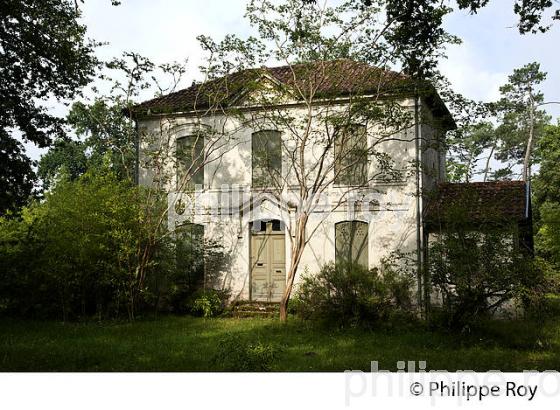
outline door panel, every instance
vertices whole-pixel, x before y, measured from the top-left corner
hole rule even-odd
[[[285,237],[283,232],[272,231],[272,222],[266,222],[266,231],[258,232],[251,231],[251,299],[257,301],[279,302],[285,289],[286,274],[285,263]]]
[[[251,262],[252,270],[252,291],[254,300],[263,301],[267,300],[268,296],[268,285],[269,255],[267,236],[263,235],[252,235],[252,246],[251,250],[252,254]]]
[[[286,282],[285,259],[285,239],[283,234],[281,235],[271,235],[270,239],[271,243],[271,283],[272,287],[271,294],[271,301],[278,302],[281,300],[285,287]]]
[[[274,234],[276,235],[270,235],[270,241],[272,242],[271,251],[272,249],[271,255],[273,264],[281,264],[283,268],[285,264],[285,246],[284,235]]]

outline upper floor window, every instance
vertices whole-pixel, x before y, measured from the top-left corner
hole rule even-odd
[[[203,185],[204,181],[204,137],[199,135],[194,136],[187,136],[178,138],[176,142],[177,177],[177,189],[181,191],[190,190],[194,189],[198,185]]]
[[[334,183],[337,185],[354,186],[358,186],[367,184],[368,176],[368,159],[366,126],[355,124],[350,126],[339,129],[336,136],[334,147],[334,166],[335,178]]]
[[[282,157],[281,132],[273,130],[266,130],[256,132],[252,134],[252,186],[258,188],[269,188],[279,186],[282,175]]]
[[[342,263],[351,265],[356,264],[368,269],[368,223],[359,221],[345,221],[335,224],[335,259],[336,263]]]

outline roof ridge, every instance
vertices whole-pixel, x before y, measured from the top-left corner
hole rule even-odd
[[[149,102],[164,100],[168,97],[181,94],[200,86],[221,80],[234,75],[238,75],[247,72],[264,70],[267,71],[285,69],[290,67],[312,65],[324,63],[349,62],[359,64],[359,65],[373,69],[377,69],[388,72],[399,74],[393,71],[380,68],[369,64],[365,62],[348,58],[339,58],[341,59],[324,60],[320,60],[275,66],[271,66],[251,67],[235,71],[216,78],[211,79],[205,82],[198,82],[194,81],[190,86],[181,89],[170,93],[149,99],[136,105],[142,105]]]
[[[385,67],[374,66],[365,61],[347,58],[321,60],[306,61],[276,66],[249,67],[201,82],[195,82],[189,87],[136,104],[129,110],[129,115],[144,115],[191,111],[215,106],[223,109],[236,104],[236,97],[251,80],[254,73],[268,74],[281,84],[292,88],[297,87],[305,93],[312,93],[315,98],[341,97],[358,94],[362,95],[373,94],[383,97],[405,97],[419,90],[413,78]],[[453,119],[432,85],[426,84],[425,92],[427,98],[433,98],[426,103],[434,107],[451,129],[455,126]],[[306,97],[300,92],[295,96],[296,100],[302,100]]]

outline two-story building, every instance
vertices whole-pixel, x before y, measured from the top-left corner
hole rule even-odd
[[[456,125],[434,88],[425,84],[421,88],[405,76],[348,60],[338,60],[277,67],[245,70],[139,104],[131,111],[139,132],[138,153],[138,183],[147,185],[157,183],[169,194],[169,228],[188,223],[203,240],[218,242],[229,256],[229,265],[219,276],[219,286],[229,289],[234,300],[279,301],[285,286],[287,273],[293,260],[297,223],[303,209],[309,212],[304,234],[305,244],[297,269],[296,282],[302,274],[318,272],[323,264],[344,259],[369,267],[378,266],[381,260],[395,250],[410,254],[421,267],[427,236],[425,229],[426,193],[445,181],[445,133]],[[399,116],[392,109],[372,114],[372,107],[390,107],[400,110]],[[404,118],[398,125],[395,119],[384,121],[383,115]],[[354,113],[362,106],[367,106],[364,112]],[[156,159],[149,157],[157,151]],[[336,133],[341,126],[345,131]]]

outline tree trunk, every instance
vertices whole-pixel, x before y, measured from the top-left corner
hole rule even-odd
[[[487,180],[489,170],[490,166],[490,162],[493,156],[496,146],[496,141],[495,141],[491,149],[491,151],[487,159],[485,166],[484,177],[483,181],[486,182]]]
[[[287,280],[286,287],[280,303],[280,321],[285,323],[287,321],[288,305],[291,295],[295,278],[297,271],[305,245],[305,229],[308,218],[306,214],[303,214],[297,223],[296,230],[296,236],[292,250],[291,260]]]
[[[280,322],[286,322],[287,320],[288,309],[288,305],[292,290],[295,277],[295,274],[297,270],[297,267],[292,260],[288,275],[286,287],[280,303]]]
[[[530,100],[531,100],[529,116],[529,135],[526,148],[523,166],[523,181],[526,182],[530,180],[531,154],[534,141],[534,100],[531,94]]]
[[[470,172],[472,157],[472,155],[469,155],[469,158],[467,162],[466,169],[465,178],[465,182],[468,183],[470,182]]]

